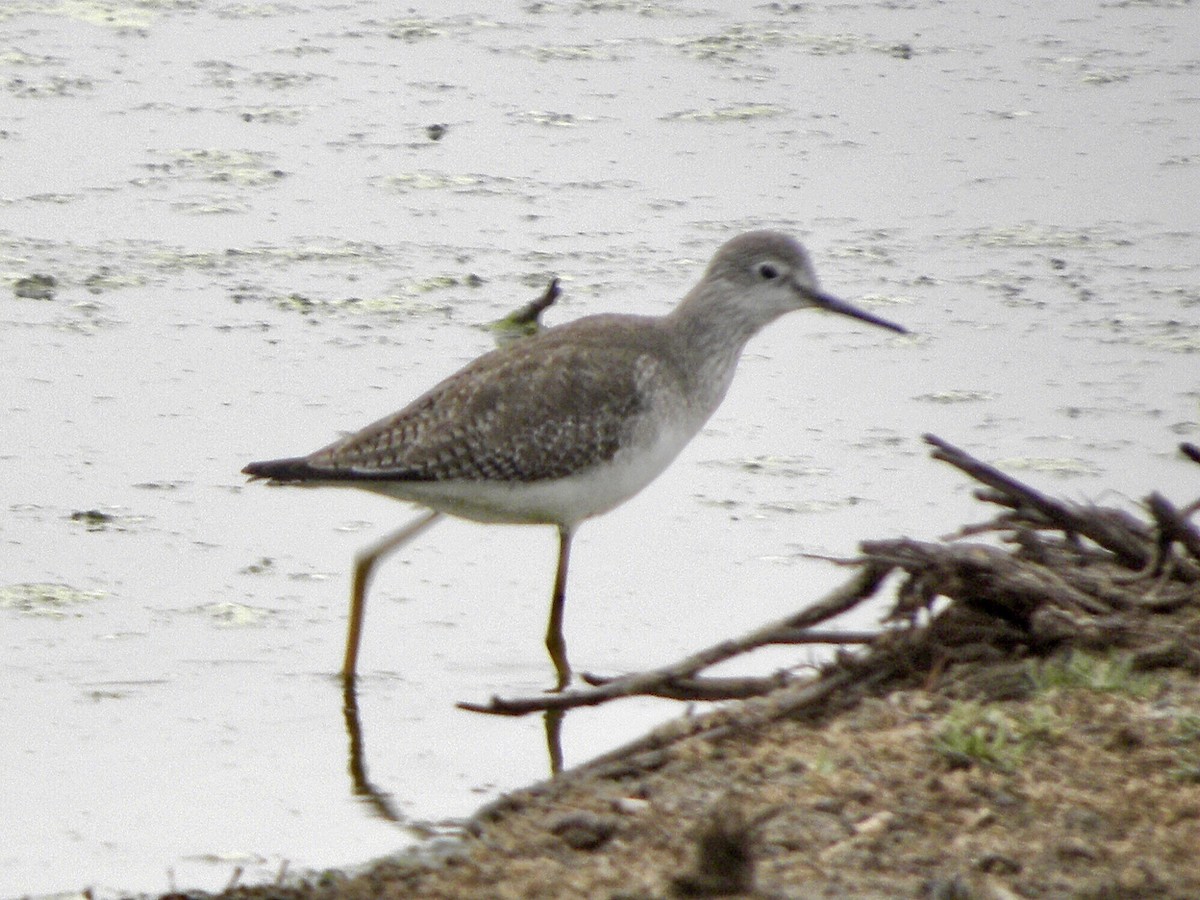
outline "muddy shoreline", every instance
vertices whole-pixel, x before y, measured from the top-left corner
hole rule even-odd
[[[309,879],[229,888],[221,900],[509,897],[647,898],[699,896],[886,898],[1188,898],[1200,889],[1200,624],[1200,532],[1189,521],[1198,504],[1178,508],[1160,493],[1150,494],[1139,514],[1049,498],[933,437],[934,453],[987,486],[978,496],[1007,510],[968,536],[934,545],[902,541],[864,543],[861,570],[888,563],[896,575],[893,621],[864,651],[845,653],[818,673],[704,716],[676,719],[626,747],[541,784],[506,795],[474,816],[462,841],[435,861],[412,852],[349,878],[334,871]],[[976,537],[990,530],[1003,538],[999,545]]]

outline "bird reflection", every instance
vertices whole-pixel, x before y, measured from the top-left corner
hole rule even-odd
[[[561,743],[561,735],[562,723],[565,716],[565,709],[547,710],[544,714],[544,725],[551,776],[557,776],[562,770],[563,758]]]
[[[406,819],[395,805],[390,795],[376,786],[369,779],[365,762],[364,746],[358,708],[355,684],[354,680],[345,680],[343,684],[343,710],[349,742],[348,771],[350,775],[354,795],[365,802],[377,815],[386,820],[402,824]]]
[[[343,712],[348,738],[348,770],[354,796],[363,801],[379,818],[416,828],[398,808],[391,795],[370,780],[366,763],[365,744],[358,706],[355,680],[343,680]],[[549,771],[552,777],[562,772],[563,758],[561,743],[562,725],[566,710],[546,710],[543,718]],[[421,837],[428,836],[422,832]]]

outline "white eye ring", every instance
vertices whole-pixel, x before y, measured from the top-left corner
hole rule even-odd
[[[762,262],[756,268],[757,274],[764,280],[768,281],[776,279],[780,276],[780,271],[774,264],[767,262]]]

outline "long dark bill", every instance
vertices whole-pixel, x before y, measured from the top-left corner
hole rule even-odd
[[[906,328],[876,316],[860,309],[834,296],[818,291],[805,291],[806,296],[819,308],[832,312],[844,315],[903,334],[909,333]]]

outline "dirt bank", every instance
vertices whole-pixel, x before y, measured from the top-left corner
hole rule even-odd
[[[233,888],[223,898],[456,898],[741,896],[815,898],[1194,898],[1200,895],[1200,558],[1200,534],[1187,522],[1195,507],[1177,508],[1155,493],[1137,514],[1052,500],[932,438],[938,455],[986,486],[979,496],[1005,509],[991,524],[970,531],[1001,535],[1003,543],[959,540],[933,544],[901,540],[865,543],[856,576],[838,597],[895,589],[894,626],[817,673],[705,716],[673,722],[629,747],[541,785],[507,796],[476,816],[460,846],[439,862],[388,861],[353,879],[332,873],[309,882]],[[663,682],[678,692],[712,690],[701,676],[675,671]]]

